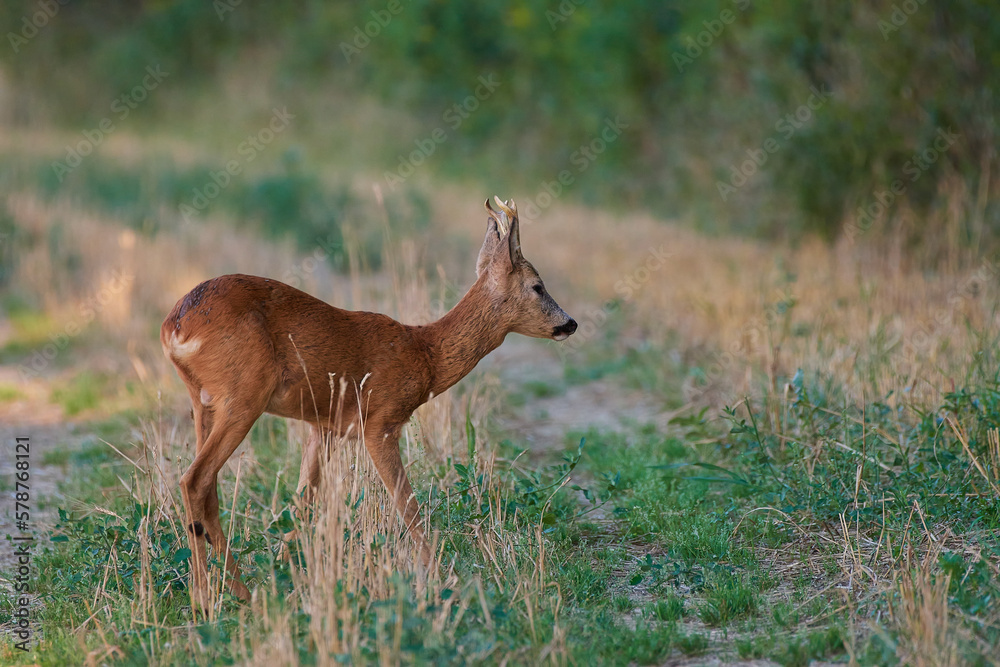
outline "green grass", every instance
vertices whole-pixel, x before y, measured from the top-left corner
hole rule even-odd
[[[675,621],[680,619],[685,615],[686,611],[683,598],[675,593],[670,593],[666,598],[658,600],[647,607],[646,614],[651,618],[661,621]]]
[[[733,620],[755,615],[759,609],[758,588],[737,574],[723,571],[714,574],[707,583],[704,590],[705,600],[698,613],[701,620],[708,626],[722,626]]]
[[[105,397],[105,392],[108,385],[108,379],[104,376],[87,371],[83,371],[67,381],[52,388],[50,396],[50,401],[61,406],[66,416],[74,416],[86,411],[93,410],[99,407]]]
[[[23,392],[15,386],[7,384],[0,383],[0,403],[7,403],[19,400],[23,397]]]
[[[298,150],[290,149],[264,167],[259,160],[210,199],[197,197],[208,185],[215,186],[211,175],[219,169],[217,164],[179,165],[166,157],[148,156],[138,164],[126,165],[94,155],[60,181],[50,168],[57,155],[44,159],[31,155],[0,156],[0,178],[21,190],[36,192],[49,201],[70,196],[89,208],[112,216],[149,238],[183,224],[202,224],[207,215],[225,216],[273,238],[293,238],[302,250],[312,252],[320,246],[329,265],[337,269],[346,269],[347,255],[344,227],[350,225],[362,260],[368,268],[378,268],[382,258],[383,221],[397,231],[420,232],[430,222],[430,203],[422,190],[408,186],[386,194],[381,206],[354,193],[349,182],[326,183],[317,171],[303,164]],[[56,332],[54,324],[44,316],[24,309],[11,314],[17,335],[0,353],[10,357],[22,356],[49,342],[48,336]],[[49,244],[58,247],[60,223],[55,222]]]
[[[766,658],[785,666],[794,667],[805,667],[815,660],[821,660],[830,655],[843,652],[844,637],[843,630],[837,626],[831,626],[824,630],[804,633],[792,636],[781,636],[773,634],[737,639],[735,643],[739,657],[748,660]]]
[[[5,362],[30,356],[34,352],[51,343],[49,336],[56,332],[56,323],[49,315],[22,307],[10,310],[7,314],[13,329],[13,334],[6,342],[0,350],[0,359]]]
[[[617,612],[621,614],[625,614],[633,610],[634,604],[632,600],[626,595],[620,595],[612,598],[611,603],[612,608]]]
[[[949,394],[938,410],[890,409],[884,401],[833,410],[820,407],[845,404],[818,375],[809,382],[800,374],[780,409],[780,431],[753,402],[714,418],[706,412],[678,417],[666,432],[647,426],[624,432],[589,431],[567,434],[574,444],[559,461],[534,467],[498,468],[493,475],[505,489],[508,513],[502,527],[514,548],[530,554],[540,526],[558,608],[535,602],[529,619],[516,572],[500,580],[484,578],[482,595],[471,599],[453,635],[441,636],[431,630],[429,613],[402,577],[389,601],[357,598],[354,612],[372,632],[359,654],[375,661],[387,624],[402,628],[403,661],[453,663],[517,653],[530,661],[561,632],[574,638],[566,654],[578,663],[655,664],[684,656],[723,655],[795,665],[846,660],[848,644],[862,664],[892,664],[910,640],[910,628],[889,622],[896,589],[876,586],[867,597],[854,599],[855,613],[878,632],[847,628],[838,586],[846,582],[841,516],[850,528],[848,543],[866,550],[886,533],[882,550],[862,553],[877,568],[922,552],[936,576],[951,575],[947,598],[963,630],[957,647],[966,662],[984,661],[983,647],[1000,641],[993,622],[1000,585],[993,564],[1000,553],[998,499],[977,492],[988,484],[944,419],[949,416],[963,425],[969,449],[990,476],[998,463],[988,452],[989,431],[1000,425],[1000,389],[988,378]],[[95,437],[75,451],[50,455],[44,463],[69,465],[76,507],[98,504],[114,514],[62,510],[52,545],[37,558],[47,575],[36,584],[46,603],[39,613],[48,642],[46,652],[23,658],[53,665],[74,658],[80,644],[64,630],[84,622],[87,601],[100,589],[109,601],[108,623],[127,628],[140,562],[139,526],[151,531],[157,612],[163,623],[181,626],[192,622],[186,599],[186,546],[176,526],[144,524],[148,509],[123,492],[136,473],[130,464]],[[287,515],[272,523],[258,518],[276,491],[278,507],[292,500],[297,452],[289,448],[286,422],[268,416],[249,434],[256,464],[245,467],[237,507],[251,508],[250,530],[234,537],[248,583],[275,592],[277,605],[296,589],[288,564],[275,559],[277,536],[291,526]],[[452,463],[428,476],[458,475],[445,494],[420,491],[460,582],[480,573],[474,527],[485,517],[477,492],[486,482],[482,470]],[[229,600],[217,621],[193,624],[212,661],[234,660],[245,647],[237,639],[241,605]],[[136,415],[126,414],[92,424],[87,430],[125,447],[135,439]],[[126,664],[148,658],[142,634],[131,630],[117,639]],[[310,655],[309,618],[295,616],[292,636],[303,661]],[[949,543],[930,553],[926,533],[944,534],[945,526],[980,553]],[[830,447],[810,466],[808,445],[835,437],[866,456]],[[76,400],[96,379],[83,378],[60,400]],[[507,461],[517,457],[516,441],[498,446]],[[603,521],[591,522],[590,503],[603,503]],[[115,552],[115,577],[107,579],[107,553]],[[92,632],[83,639],[93,648],[100,642]],[[925,520],[912,520],[915,502]],[[875,499],[886,513],[869,511]],[[858,586],[870,583],[857,570]]]

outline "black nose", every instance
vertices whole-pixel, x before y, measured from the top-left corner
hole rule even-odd
[[[571,318],[568,322],[558,327],[555,327],[553,331],[553,336],[556,336],[564,334],[568,336],[574,333],[578,327],[577,322]]]

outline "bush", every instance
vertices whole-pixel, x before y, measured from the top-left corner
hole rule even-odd
[[[173,74],[171,95],[212,82],[221,64],[249,51],[275,51],[277,82],[360,88],[452,135],[438,163],[443,171],[488,182],[501,177],[534,196],[564,169],[573,173],[572,196],[601,205],[645,205],[662,216],[693,215],[707,228],[792,236],[815,232],[833,239],[896,180],[906,190],[861,229],[904,230],[913,239],[975,246],[1000,228],[1000,207],[974,193],[988,192],[999,171],[992,129],[999,99],[992,74],[1000,55],[1000,25],[992,5],[982,0],[960,0],[947,8],[882,0],[864,5],[760,5],[739,0],[719,0],[690,7],[647,0],[623,5],[604,0],[553,3],[548,0],[468,5],[454,0],[413,0],[394,13],[382,2],[352,7],[314,2],[303,5],[240,6],[221,15],[211,3],[177,0],[96,12],[86,3],[70,3],[21,49],[3,51],[15,83],[48,82],[31,90],[63,119],[101,118],[107,100],[134,84],[142,67],[155,62]],[[731,197],[719,198],[719,184],[775,131],[776,123],[800,107],[813,89],[831,90],[833,98],[790,136],[779,135],[779,150]],[[258,183],[258,201],[294,205],[304,226],[331,224],[305,181],[285,174],[284,180]],[[629,127],[591,159],[581,152],[617,117]],[[913,159],[932,145],[939,130],[952,131],[961,137],[928,164]],[[37,9],[32,1],[6,3],[0,16],[16,27]],[[475,93],[485,76],[501,83],[495,91]],[[956,205],[962,212],[959,226],[945,222]],[[165,103],[166,94],[147,103],[153,113]]]

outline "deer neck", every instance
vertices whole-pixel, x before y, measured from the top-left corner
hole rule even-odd
[[[509,329],[503,320],[500,309],[495,307],[486,290],[484,280],[478,280],[464,297],[447,313],[439,320],[423,327],[429,349],[432,374],[431,391],[433,395],[439,395],[455,384],[473,370],[480,360],[501,345]]]

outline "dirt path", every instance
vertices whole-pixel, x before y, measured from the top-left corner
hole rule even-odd
[[[560,451],[569,445],[566,438],[568,432],[595,428],[600,430],[617,431],[652,422],[661,430],[675,413],[666,411],[658,401],[641,391],[624,388],[612,378],[602,378],[594,381],[567,386],[564,391],[551,396],[529,398],[523,407],[505,409],[496,417],[503,431],[516,434],[534,453]],[[564,370],[555,345],[511,335],[501,347],[484,360],[481,367],[498,375],[505,386],[515,388],[534,382],[544,383],[557,386],[563,384]]]
[[[571,385],[551,396],[529,398],[522,407],[505,406],[496,416],[497,423],[503,433],[509,434],[528,449],[528,456],[542,459],[574,447],[577,443],[569,441],[569,434],[594,428],[601,431],[616,432],[633,430],[637,426],[653,423],[661,431],[666,430],[668,422],[676,412],[667,412],[659,402],[643,392],[622,387],[614,378],[604,378]],[[492,353],[482,364],[483,369],[498,375],[506,388],[516,390],[533,382],[559,386],[563,385],[564,367],[555,345],[511,335],[500,348]],[[600,524],[612,521],[606,507],[594,507],[588,517],[589,521]],[[594,482],[579,467],[573,475],[577,482]],[[578,500],[584,507],[592,505],[580,490]]]
[[[29,437],[29,498],[28,503],[30,518],[28,532],[39,541],[55,522],[59,485],[69,472],[65,466],[42,464],[47,453],[80,446],[81,437],[72,433],[72,425],[65,420],[61,407],[51,404],[48,399],[48,385],[42,380],[22,381],[14,368],[0,366],[0,385],[16,386],[21,394],[16,400],[0,403],[0,440],[4,444],[0,458],[0,538],[24,534],[16,526],[16,450],[17,438]],[[0,573],[9,572],[16,561],[11,544],[4,539],[4,546],[0,546]]]
[[[528,399],[523,407],[504,406],[495,418],[503,431],[514,436],[536,456],[562,451],[574,444],[567,441],[567,433],[594,428],[606,431],[629,432],[638,426],[653,423],[661,433],[675,428],[667,424],[676,413],[663,408],[662,402],[641,391],[625,388],[612,376],[569,386],[553,395]],[[534,382],[560,388],[565,384],[563,365],[555,346],[512,336],[481,365],[484,370],[498,375],[506,389],[516,391]],[[662,665],[695,666],[732,665],[742,667],[771,667],[778,664],[765,658],[746,660],[738,657],[728,631],[708,627],[696,617],[690,616],[683,621],[684,634],[697,634],[707,638],[709,645],[705,653],[696,656],[672,655]],[[634,628],[640,609],[655,598],[645,587],[626,583],[631,573],[623,569],[612,578],[611,588],[633,600],[634,609],[620,614],[620,621]],[[601,535],[592,538],[623,546],[636,560],[648,553],[662,553],[662,548],[631,542],[622,544],[616,532],[615,520],[602,507],[588,517],[597,525],[604,526]],[[688,591],[683,593],[690,604],[701,597]],[[813,665],[822,666],[830,663],[813,661]],[[580,494],[580,502],[585,505],[589,502]]]

